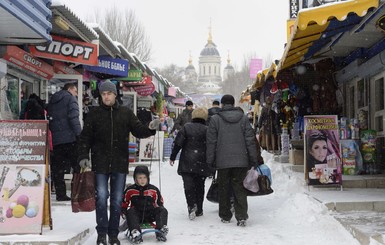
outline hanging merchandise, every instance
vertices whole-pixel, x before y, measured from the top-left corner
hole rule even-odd
[[[282,128],[281,141],[281,148],[282,146],[281,152],[281,156],[287,157],[288,160],[289,152],[290,138],[288,133],[288,129],[286,124],[283,124]]]
[[[283,82],[285,81],[281,82],[282,98],[283,101],[286,102],[288,101],[289,91],[289,87],[287,83],[288,82]]]
[[[277,93],[279,90],[278,81],[277,80],[275,81],[274,82],[271,89],[270,88],[270,93],[273,94]]]
[[[361,153],[362,153],[365,170],[367,174],[374,174],[377,172],[376,159],[376,138],[377,132],[374,130],[363,130],[360,132],[361,144]]]
[[[364,110],[360,110],[358,113],[358,123],[359,127],[361,130],[365,130],[368,129],[368,111]]]

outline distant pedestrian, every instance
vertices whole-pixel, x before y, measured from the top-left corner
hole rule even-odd
[[[128,140],[130,132],[137,138],[146,138],[155,134],[160,122],[159,118],[151,121],[148,126],[142,124],[132,111],[128,107],[122,106],[116,101],[117,93],[117,89],[115,84],[107,80],[100,85],[99,90],[101,97],[100,105],[92,108],[89,112],[85,121],[84,127],[81,133],[78,147],[79,155],[79,164],[81,168],[91,167],[95,173],[96,215],[96,220],[97,224],[96,229],[98,234],[97,243],[99,245],[107,244],[106,236],[108,235],[108,243],[111,245],[119,245],[120,241],[118,239],[120,214],[124,188],[128,171]],[[108,207],[107,202],[109,198],[109,219],[108,216]],[[88,157],[91,149],[91,159]]]
[[[180,130],[186,123],[191,121],[192,117],[193,106],[193,102],[189,100],[185,103],[185,107],[187,107],[180,113],[175,121],[174,125],[170,133],[171,134],[176,130]]]
[[[206,162],[206,135],[207,129],[206,122],[208,115],[207,108],[199,107],[192,112],[192,120],[190,123],[186,123],[178,133],[175,139],[174,144],[170,158],[170,165],[173,166],[178,152],[182,149],[177,171],[179,175],[181,175],[183,179],[185,195],[187,203],[189,219],[192,220],[197,216],[203,216],[203,206],[205,187],[205,181],[207,177],[213,174],[211,169]]]
[[[68,83],[64,85],[63,89],[55,93],[51,98],[48,105],[49,125],[52,135],[53,150],[51,164],[52,177],[56,192],[56,201],[68,201],[72,199],[66,195],[66,185],[64,179],[65,170],[71,167],[74,172],[79,172],[80,169],[77,163],[77,158],[76,141],[81,132],[81,126],[79,118],[79,107],[76,96],[77,96],[77,88],[75,84],[71,83]]]
[[[220,102],[218,100],[214,100],[212,103],[212,107],[208,109],[208,114],[207,125],[209,125],[210,120],[212,116],[216,114],[221,110],[220,106]]]
[[[235,100],[233,96],[228,94],[223,96],[221,100],[222,110],[211,118],[207,133],[207,163],[218,171],[218,175],[217,179],[219,188],[219,215],[223,223],[229,223],[232,217],[230,198],[232,192],[234,195],[234,202],[235,216],[238,226],[246,226],[246,222],[248,215],[247,193],[243,186],[243,181],[248,170],[253,166],[260,165],[263,161],[262,157],[258,158],[256,137],[247,117],[239,108],[234,107]]]
[[[24,118],[22,119],[33,120],[42,120],[46,119],[45,107],[44,103],[39,96],[34,93],[32,93],[29,97],[24,110]]]

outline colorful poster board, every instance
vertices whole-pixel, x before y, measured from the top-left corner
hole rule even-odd
[[[47,156],[47,138],[48,121],[16,121],[0,121],[0,234],[29,234],[42,232],[44,203],[44,193],[46,172],[48,171],[46,164]]]
[[[157,131],[155,135],[148,138],[142,139],[140,139],[139,156],[139,161],[146,160],[162,160],[163,158],[163,152],[164,132],[162,131]]]
[[[305,135],[305,142],[304,146],[305,152],[305,163],[304,165],[305,179],[309,185],[342,185],[342,166],[338,133],[338,119],[336,115],[313,115],[304,117]]]

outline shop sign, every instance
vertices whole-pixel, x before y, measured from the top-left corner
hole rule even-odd
[[[68,66],[64,63],[60,61],[53,61],[53,67],[55,74],[64,74],[77,75],[81,75],[80,73]]]
[[[98,45],[57,36],[52,36],[53,40],[50,44],[44,45],[30,46],[30,52],[36,56],[49,59],[82,64],[91,65],[97,65],[98,63],[97,56],[98,58]]]
[[[175,97],[176,97],[177,88],[175,87],[169,87],[168,90],[168,94],[167,92],[168,96]]]
[[[19,48],[15,46],[6,46],[5,51],[2,58],[14,64],[35,74],[48,80],[52,78],[54,74],[54,71],[52,66],[39,59]],[[0,53],[3,53],[3,49],[2,52]]]
[[[299,9],[299,0],[289,0],[289,7],[290,5],[289,14],[290,18],[293,19],[297,18]]]
[[[142,79],[142,71],[140,70],[135,70],[133,69],[128,71],[128,75],[126,79],[124,80],[131,81],[141,81]]]
[[[84,68],[89,71],[101,73],[106,74],[114,75],[122,77],[126,77],[130,74],[128,69],[129,65],[128,60],[121,59],[109,57],[110,56],[99,56],[98,59],[98,66],[91,66],[85,65]]]
[[[153,83],[151,83],[149,84],[144,86],[140,86],[134,87],[133,88],[137,93],[138,95],[143,96],[148,96],[152,94],[155,90],[155,87]]]
[[[254,80],[257,76],[258,72],[262,70],[262,59],[251,59],[250,62],[250,79]]]
[[[304,146],[305,150],[305,178],[309,185],[342,185],[342,164],[340,150],[340,146],[338,130],[338,119],[336,115],[313,115],[309,116],[304,116],[305,138]]]
[[[47,143],[48,121],[14,121],[0,121],[0,195],[2,202],[0,209],[0,234],[22,234],[41,233],[42,231],[44,204],[44,191],[46,174],[47,148]]]
[[[126,82],[126,81],[127,80],[123,80],[124,82],[122,83],[126,86],[136,86],[147,85],[151,85],[152,83],[152,76],[146,76],[142,77],[141,81],[136,81]],[[119,80],[118,78],[117,80]]]

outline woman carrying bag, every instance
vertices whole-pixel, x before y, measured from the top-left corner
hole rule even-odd
[[[206,135],[207,129],[206,122],[208,115],[207,109],[202,107],[195,109],[192,113],[192,122],[186,123],[178,133],[175,139],[174,144],[170,158],[170,165],[173,166],[178,152],[182,149],[178,167],[178,174],[182,176],[183,180],[185,193],[188,209],[188,215],[190,220],[194,220],[196,216],[203,216],[203,204],[205,188],[205,183],[206,177],[213,175],[213,170],[208,165],[206,161]]]

